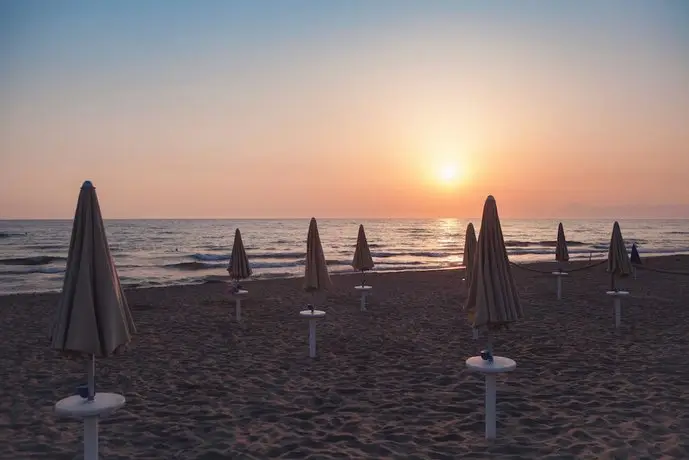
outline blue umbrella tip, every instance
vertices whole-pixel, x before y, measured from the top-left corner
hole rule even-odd
[[[92,188],[93,186],[92,182],[88,180],[86,181],[84,181],[82,185],[82,188]]]

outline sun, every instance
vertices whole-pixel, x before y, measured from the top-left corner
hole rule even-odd
[[[431,189],[441,193],[452,193],[466,186],[471,182],[471,178],[472,168],[465,155],[458,147],[450,148],[446,147],[441,149],[435,148],[429,148],[426,155],[419,155],[420,160],[423,161],[423,181]]]
[[[457,180],[458,176],[458,170],[456,165],[452,164],[447,164],[440,167],[438,172],[438,176],[441,182],[448,184],[453,183]]]

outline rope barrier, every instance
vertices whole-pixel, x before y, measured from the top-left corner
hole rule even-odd
[[[546,274],[550,275],[551,274],[553,270],[551,270],[545,271],[536,269],[522,265],[514,263],[515,262],[509,261],[510,265],[514,266],[523,270],[537,273],[542,274]]]
[[[554,270],[540,270],[529,267],[515,263],[510,261],[510,264],[514,266],[523,270],[529,271],[541,274],[548,275],[552,274]],[[582,267],[574,268],[567,270],[562,270],[567,273],[571,273],[584,270],[590,269],[607,263],[606,259]]]
[[[685,276],[689,276],[689,272],[674,271],[650,267],[643,265],[639,265],[635,264],[634,267],[641,270],[645,270],[662,274]],[[510,265],[523,270],[544,275],[551,275],[554,270],[541,270],[533,268],[510,261]],[[567,270],[562,270],[567,273],[571,273],[591,269],[607,263],[607,259],[605,259],[582,267],[574,268]]]
[[[600,261],[583,267],[575,268],[569,270],[570,274],[572,272],[580,271],[596,267],[608,263],[607,259],[605,259]]]
[[[649,267],[648,266],[635,264],[634,267],[638,269],[650,271],[660,273],[662,274],[679,275],[689,276],[689,272],[681,272],[661,269]]]
[[[665,270],[661,268],[655,268],[644,265],[635,265],[633,266],[640,270],[644,270],[669,275],[689,276],[689,272],[681,272],[670,270]],[[526,265],[521,265],[514,262],[510,261],[510,265],[523,270],[544,275],[548,275],[552,274],[554,270],[540,270],[536,268],[527,267]],[[608,262],[606,259],[595,263],[576,268],[572,268],[568,270],[562,270],[568,273],[572,273],[590,269],[593,268],[598,267]]]

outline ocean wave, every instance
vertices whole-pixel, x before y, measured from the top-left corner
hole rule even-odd
[[[437,251],[404,251],[396,252],[392,251],[386,252],[382,252],[372,251],[372,257],[377,258],[384,258],[405,256],[412,257],[441,258],[452,256],[457,252]],[[302,260],[306,257],[306,252],[263,252],[259,253],[247,253],[249,260],[264,259],[269,259]],[[227,254],[209,254],[197,253],[190,256],[194,260],[204,262],[229,261],[231,255]],[[343,261],[338,260],[330,260],[329,263],[338,264]]]
[[[448,257],[454,255],[454,253],[448,252],[419,251],[415,251],[409,252],[410,251],[400,252],[376,252],[372,252],[372,257],[377,258],[381,258],[402,257],[406,256],[417,257],[437,258],[441,258]]]
[[[384,269],[395,266],[419,267],[433,265],[416,258],[437,259],[442,259],[460,255],[461,251],[447,252],[419,251],[401,251],[399,252],[376,252],[372,253],[376,266]],[[292,253],[289,258],[285,257],[282,261],[273,262],[252,260],[257,258],[249,255],[250,264],[251,268],[260,270],[285,268],[286,269],[303,266],[306,261],[302,258],[294,258],[300,253]],[[225,269],[227,264],[217,263],[229,259],[221,257],[211,258],[189,262],[183,262],[166,265],[165,267],[183,270],[198,270]],[[507,249],[508,255],[515,256],[548,256],[554,254],[554,249],[547,247],[513,247]],[[608,249],[607,245],[600,245],[596,248],[575,248],[568,250],[571,256],[579,255],[584,256],[605,253]],[[351,259],[347,258],[327,259],[326,262],[329,267],[346,267],[351,265]],[[682,252],[686,249],[653,250],[654,253],[665,253]],[[452,261],[444,261],[442,267],[460,265],[460,262]],[[275,259],[281,258],[269,257]]]
[[[249,253],[248,256],[251,259],[301,259],[305,258],[306,254],[305,252],[264,252],[260,253]]]
[[[201,247],[202,249],[207,250],[214,251],[223,250],[227,250],[228,246],[227,245],[215,244],[210,244],[202,246]]]
[[[508,247],[527,247],[532,245],[534,243],[525,241],[520,241],[506,240],[505,242],[505,246]]]
[[[153,280],[135,279],[124,279],[122,276],[120,279],[122,285],[128,289],[136,289],[158,287],[172,286],[182,284],[189,284],[189,280],[173,281],[165,282]]]
[[[57,256],[29,256],[31,257],[26,257],[10,258],[0,259],[0,265],[24,265],[28,266],[41,265],[47,265],[54,262],[67,260],[65,257]]]
[[[127,264],[117,263],[116,261],[116,267],[118,270],[121,269],[130,269],[145,268],[150,267],[150,265],[134,264]]]
[[[203,270],[221,268],[225,266],[220,264],[215,264],[200,262],[179,262],[181,263],[168,264],[163,267],[170,268],[174,269],[192,271],[197,270]]]
[[[372,252],[372,257],[379,258],[384,258],[395,257],[401,255],[400,253],[392,252]]]
[[[453,262],[451,263],[447,263],[425,264],[421,266],[407,263],[391,264],[383,268],[379,268],[372,271],[375,273],[384,273],[408,271],[421,271],[434,270],[453,269],[458,267],[462,264]],[[361,272],[350,269],[339,270],[333,271],[333,274],[343,275],[344,274],[360,274]]]
[[[182,262],[164,265],[165,268],[190,271],[203,270],[207,270],[226,269],[227,265],[219,263],[195,261],[193,262]],[[302,259],[294,261],[266,262],[250,262],[250,267],[254,270],[277,269],[287,269],[301,267],[305,265],[305,260]],[[377,261],[376,266],[381,267],[402,266],[417,267],[426,265],[426,262],[415,260],[403,260],[401,261]],[[351,266],[351,260],[337,259],[327,259],[326,262],[329,267],[347,267]]]
[[[554,258],[555,251],[553,249],[533,248],[525,248],[508,248],[507,251],[508,255],[553,255]],[[591,250],[588,249],[572,250],[567,251],[570,255],[577,254],[587,255],[591,253],[596,254],[602,253],[607,251],[607,246],[605,249]]]
[[[385,246],[384,244],[378,243],[368,243],[369,248],[380,248]],[[355,243],[347,245],[341,246],[347,249],[352,248],[356,248],[357,245],[356,242]]]
[[[165,268],[191,271],[200,270],[205,270],[220,269],[225,270],[228,266],[225,264],[195,261],[193,262],[182,262],[164,265]],[[290,262],[250,262],[250,267],[253,269],[290,268],[298,267],[304,265],[303,259],[298,261]],[[340,261],[329,261],[327,265],[331,265],[331,262],[336,262],[332,264],[338,264]]]
[[[303,260],[300,260],[292,262],[256,262],[250,263],[250,267],[253,269],[280,268],[286,268],[304,266],[306,262]]]
[[[24,248],[34,250],[66,250],[68,249],[68,245],[62,244],[33,244],[31,245],[26,245],[22,247]]]
[[[28,233],[8,232],[0,232],[0,238],[9,238],[21,236],[26,236],[27,234]]]
[[[406,255],[422,257],[435,258],[442,258],[454,255],[452,253],[444,252],[433,252],[422,251],[418,252],[413,252]]]
[[[229,261],[231,255],[227,254],[210,254],[196,253],[189,256],[193,259],[200,261]]]
[[[287,272],[266,272],[268,273],[255,274],[251,277],[254,279],[282,279],[295,277],[300,276],[293,273]]]
[[[376,261],[374,266],[391,266],[403,264],[402,265],[416,266],[425,265],[425,262],[419,261],[406,261],[402,262],[386,261]]]
[[[506,247],[524,247],[537,246],[552,247],[556,247],[557,241],[553,240],[549,240],[537,241],[534,242],[530,241],[508,240],[505,243]],[[566,242],[568,246],[584,246],[588,244],[586,243],[582,242],[574,240]]]
[[[652,249],[645,252],[642,250],[639,251],[641,255],[662,255],[683,254],[689,252],[689,246],[684,248],[660,249]]]
[[[60,274],[65,272],[65,268],[53,267],[34,267],[30,268],[22,269],[18,270],[14,270],[0,271],[0,275],[16,275],[39,274]]]
[[[305,252],[268,252],[252,253],[250,251],[247,255],[249,259],[301,259],[305,258],[306,254]],[[189,256],[193,259],[204,262],[215,261],[230,261],[230,254],[216,254],[196,253]]]

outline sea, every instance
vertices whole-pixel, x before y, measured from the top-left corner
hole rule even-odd
[[[288,220],[105,220],[109,245],[123,286],[134,288],[203,283],[220,279],[225,276],[236,227],[241,231],[255,279],[297,277],[303,275],[309,218]],[[359,224],[364,225],[377,272],[412,271],[456,268],[462,265],[465,229],[468,223],[473,221],[478,235],[481,219],[322,219],[317,222],[330,273],[350,273]],[[59,291],[62,287],[71,234],[72,220],[0,221],[0,294]],[[648,256],[689,253],[689,220],[620,220],[620,224],[628,250],[635,242],[642,257]],[[553,260],[558,220],[502,220],[502,228],[510,260],[517,263]],[[612,220],[563,220],[571,260],[599,258],[606,255],[613,224]]]

